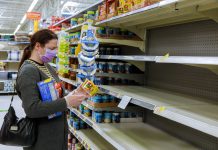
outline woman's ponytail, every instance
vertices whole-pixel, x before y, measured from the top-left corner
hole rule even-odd
[[[27,45],[29,46],[25,47],[22,58],[21,59],[19,66],[19,70],[20,68],[24,62],[26,60],[30,58],[32,51],[31,45]]]

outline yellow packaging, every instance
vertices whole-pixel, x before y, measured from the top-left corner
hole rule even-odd
[[[97,94],[98,90],[99,90],[97,86],[91,81],[87,79],[82,83],[81,88],[82,86],[83,90],[84,90],[91,96],[95,96],[93,95]]]
[[[81,43],[78,43],[78,45],[75,50],[75,55],[78,56],[78,55],[81,51]]]

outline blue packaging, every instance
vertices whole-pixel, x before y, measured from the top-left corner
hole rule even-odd
[[[41,81],[37,83],[40,93],[42,101],[43,102],[50,102],[54,101],[58,99],[58,94],[56,90],[54,85],[55,83],[55,81],[50,78],[49,79],[42,81]],[[62,112],[57,112],[48,116],[48,119],[51,119],[62,115]]]
[[[95,103],[102,103],[102,96],[100,95],[96,95],[90,99]]]
[[[120,123],[120,113],[113,113],[112,119],[113,123]]]
[[[105,112],[104,115],[104,122],[107,123],[111,123],[112,121],[112,113],[110,112]]]
[[[75,130],[79,130],[79,120],[74,120],[73,125],[73,126]]]
[[[102,112],[96,112],[92,113],[94,114],[94,121],[97,123],[102,123],[103,119],[103,115]]]
[[[110,96],[108,95],[103,95],[102,97],[102,101],[103,103],[107,103],[110,102]]]

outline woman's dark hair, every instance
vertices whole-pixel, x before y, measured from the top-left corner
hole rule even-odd
[[[30,45],[25,48],[23,54],[22,59],[21,57],[21,61],[19,65],[19,69],[21,67],[25,60],[29,59],[31,55],[32,51],[34,48],[36,44],[36,43],[40,43],[40,44],[43,48],[49,41],[54,39],[58,39],[57,35],[53,32],[52,31],[47,29],[43,29],[43,30],[38,31],[32,35],[30,42]]]

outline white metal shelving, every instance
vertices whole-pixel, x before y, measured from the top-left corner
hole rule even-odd
[[[87,150],[91,149],[92,150],[115,150],[115,148],[104,139],[96,132],[92,129],[86,129],[78,130],[74,130],[72,126],[69,124],[69,120],[68,123],[68,124],[70,132],[80,141]]]
[[[0,70],[0,73],[7,72],[18,72],[18,70]]]
[[[86,8],[81,10],[82,11],[79,11],[71,16],[68,17],[54,24],[53,26],[57,26],[66,21],[72,19],[70,18],[78,17],[82,14],[87,12],[88,11],[92,10],[96,10],[99,4],[100,5],[103,1],[104,0],[100,0],[95,3]]]
[[[147,124],[138,122],[139,123],[113,123],[109,124],[103,123],[100,124],[95,122],[90,119],[92,118],[87,117],[82,114],[77,110],[73,108],[69,109],[89,125],[97,132],[106,140],[110,143],[116,148],[120,150],[131,150],[135,149],[139,150],[143,150],[147,149],[152,150],[168,150],[170,149],[185,150],[183,149],[192,150],[198,149],[185,142],[173,137],[162,131]]]
[[[55,68],[58,66],[54,63],[49,63],[49,65]]]
[[[169,119],[185,125],[195,129],[213,136],[218,137],[218,115],[214,115],[218,113],[218,103],[213,102],[208,100],[181,94],[177,93],[170,92],[157,89],[148,88],[136,86],[100,86],[101,90],[106,93],[122,99],[123,96],[128,96],[132,98],[131,103],[135,104],[148,109],[153,110],[155,114],[162,116]]]
[[[81,23],[83,24],[79,24],[66,29],[65,32],[75,32],[81,30],[82,26],[86,23]]]
[[[7,43],[9,44],[7,45],[27,45],[31,43],[29,42],[20,42],[12,41]]]
[[[205,19],[213,19],[212,15],[206,15],[209,13],[205,13],[217,8],[218,8],[218,2],[215,0],[191,0],[193,1],[187,0],[164,0],[162,1],[154,4],[137,10],[133,11],[117,16],[96,23],[97,26],[105,26],[118,27],[122,26],[124,28],[132,28],[132,30],[138,30],[136,29],[140,27],[143,28],[147,28],[156,27],[175,24]],[[214,18],[215,20],[218,18]]]
[[[17,60],[0,60],[0,62],[11,63],[17,63],[21,61]]]
[[[202,65],[218,65],[218,57],[210,56],[212,57],[196,56],[151,56],[133,55],[97,55],[96,58],[97,59],[117,60],[130,61],[143,61],[147,62],[164,63],[168,63],[181,64],[185,64]],[[78,58],[78,57],[74,55],[70,55],[69,57],[74,58]]]

